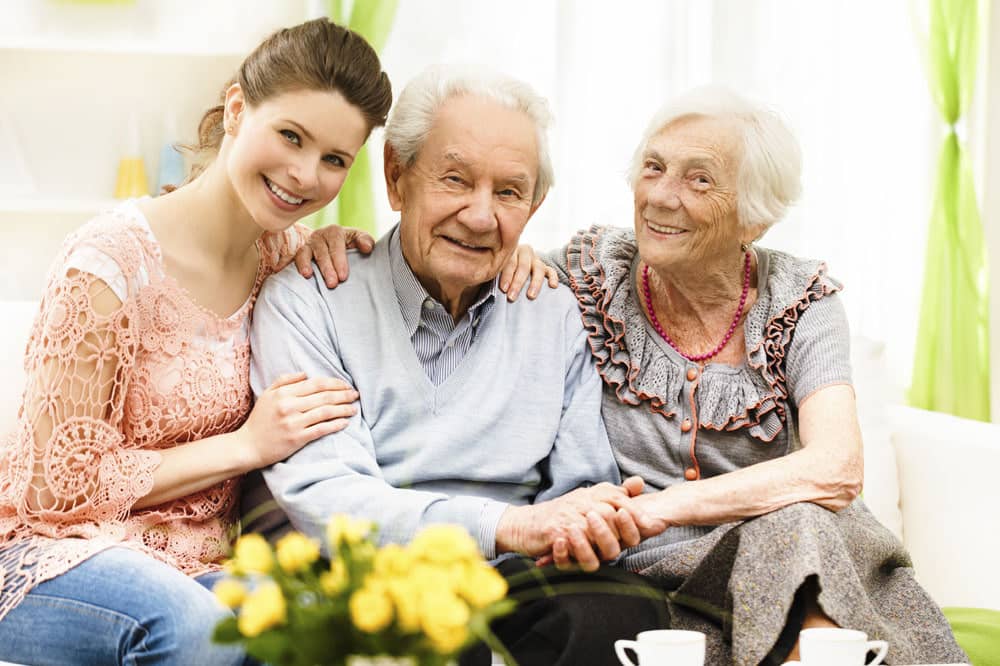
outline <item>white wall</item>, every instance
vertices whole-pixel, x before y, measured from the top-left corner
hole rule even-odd
[[[632,200],[623,175],[635,143],[653,110],[667,98],[700,83],[719,82],[764,100],[782,111],[801,138],[805,156],[805,193],[799,206],[765,238],[765,244],[829,261],[831,272],[847,284],[844,296],[854,332],[887,342],[893,374],[900,386],[908,381],[919,303],[933,164],[941,137],[912,30],[910,0],[620,0],[507,0],[503,2],[402,0],[382,59],[397,91],[419,70],[433,62],[481,62],[527,80],[551,100],[557,123],[552,137],[557,185],[526,231],[525,239],[543,250],[563,244],[573,230],[595,223],[630,224]],[[14,197],[0,185],[0,242],[7,271],[0,273],[0,296],[36,296],[46,267],[64,233],[87,217],[90,202],[108,197],[133,115],[139,119],[142,152],[152,182],[168,115],[176,115],[181,140],[193,139],[194,123],[246,50],[271,29],[312,15],[324,4],[311,0],[136,0],[131,4],[98,5],[10,0],[0,30],[0,111],[16,129],[36,183],[35,197],[59,199],[65,206],[4,206]],[[985,185],[1000,174],[1000,132],[992,132],[984,152],[984,223],[994,256],[1000,256],[1000,192]],[[995,122],[1000,99],[1000,11],[992,16],[990,68],[980,76]],[[380,176],[381,135],[371,141],[380,229],[393,224]],[[993,376],[1000,378],[1000,326],[993,325]],[[1000,313],[1000,270],[993,271],[993,314]],[[1000,418],[1000,380],[994,391],[994,412]]]

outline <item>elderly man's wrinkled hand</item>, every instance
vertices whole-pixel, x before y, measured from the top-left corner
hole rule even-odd
[[[643,486],[641,478],[633,477],[620,486],[605,483],[575,490],[559,498],[538,505],[512,508],[505,513],[497,532],[497,544],[503,550],[514,550],[535,557],[544,555],[541,563],[554,562],[560,567],[579,566],[585,570],[596,570],[602,561],[614,560],[624,549],[638,544],[650,520],[632,506],[631,498],[641,493]]]
[[[593,544],[603,560],[611,560],[620,555],[622,550],[636,545],[644,539],[662,532],[668,526],[665,522],[651,516],[637,500],[642,494],[644,483],[640,477],[630,477],[620,486],[602,484],[589,488],[579,489],[561,498],[573,501],[586,501],[587,494],[595,503],[594,508],[584,514],[588,527],[585,532],[575,529],[569,529],[566,534],[555,539],[551,551],[537,560],[539,566],[552,564],[561,569],[570,568],[578,565],[587,570],[595,568],[600,564],[593,560],[584,544]]]

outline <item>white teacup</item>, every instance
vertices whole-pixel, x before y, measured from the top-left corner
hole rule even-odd
[[[667,663],[673,666],[703,666],[705,655],[705,634],[695,631],[673,630],[651,630],[638,633],[637,640],[617,640],[614,645],[616,654],[624,666],[660,666]],[[638,663],[632,661],[627,653],[628,649],[634,651],[638,657]]]
[[[881,640],[868,640],[867,634],[861,631],[839,628],[809,628],[801,631],[799,637],[800,659],[802,666],[865,666],[868,650],[878,650],[875,659],[868,666],[881,664],[888,650],[888,642]]]

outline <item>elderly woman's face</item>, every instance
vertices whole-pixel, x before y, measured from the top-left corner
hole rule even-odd
[[[634,188],[635,230],[641,257],[650,266],[696,265],[707,259],[733,253],[742,241],[736,210],[736,184],[739,164],[742,154],[741,136],[733,122],[709,117],[691,116],[672,121],[650,140],[644,153],[640,173]]]

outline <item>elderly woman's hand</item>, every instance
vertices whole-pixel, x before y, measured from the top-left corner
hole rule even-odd
[[[629,477],[620,487],[609,484],[599,484],[590,488],[579,489],[559,499],[572,502],[585,520],[585,527],[577,524],[567,526],[564,533],[553,540],[551,551],[535,561],[540,566],[552,564],[561,569],[569,568],[577,565],[586,570],[595,570],[602,561],[610,561],[619,556],[622,550],[636,545],[644,539],[660,533],[667,527],[666,523],[650,516],[635,502],[642,494],[644,483],[640,477]]]
[[[508,301],[513,302],[517,300],[526,281],[530,281],[526,296],[533,301],[539,294],[544,283],[547,282],[550,288],[556,288],[558,284],[558,277],[556,271],[541,260],[530,245],[522,244],[515,250],[501,272],[499,281],[500,289],[507,295]]]
[[[361,230],[335,225],[329,225],[311,232],[307,241],[300,247],[295,255],[282,258],[277,269],[282,269],[294,260],[298,271],[304,278],[311,278],[313,274],[312,262],[315,261],[325,283],[330,289],[349,278],[349,264],[346,250],[355,249],[366,255],[373,250],[375,242],[371,235]]]

